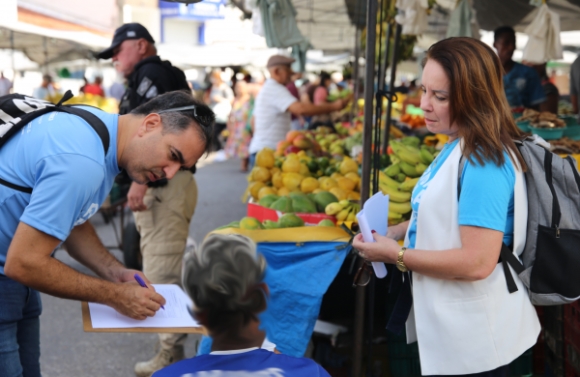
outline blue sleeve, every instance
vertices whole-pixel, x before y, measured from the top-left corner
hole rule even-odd
[[[500,168],[492,162],[486,162],[483,167],[474,160],[473,164],[466,161],[461,180],[461,189],[459,203],[459,225],[481,227],[505,232],[508,218],[508,212],[513,202],[513,194],[515,182],[515,172],[512,165],[508,159]],[[509,158],[505,152],[503,158]]]
[[[540,104],[546,100],[546,96],[539,76],[536,71],[529,67],[528,66],[526,81],[526,86],[525,93],[527,93],[527,97],[528,103],[524,103],[525,106],[532,106]]]
[[[95,211],[103,203],[91,203],[103,180],[104,174],[102,166],[96,162],[86,157],[72,154],[65,154],[48,157],[40,161],[37,165],[35,183],[29,204],[19,220],[62,241],[66,240],[79,217],[85,215],[87,210]]]

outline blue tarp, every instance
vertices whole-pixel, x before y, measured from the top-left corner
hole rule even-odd
[[[282,243],[258,243],[258,251],[264,255],[268,263],[265,280],[270,289],[270,299],[267,310],[260,316],[261,326],[265,331],[269,340],[276,344],[278,350],[284,354],[297,357],[303,356],[318,316],[322,298],[337,274],[345,258],[350,250],[350,246],[344,242],[308,242],[299,244],[284,242]],[[211,338],[204,337],[199,347],[198,354],[206,354],[210,352],[211,346]]]

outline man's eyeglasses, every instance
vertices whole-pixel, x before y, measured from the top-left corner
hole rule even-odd
[[[363,286],[363,287],[369,284],[371,280],[373,273],[374,273],[372,268],[370,262],[364,261],[363,262],[361,266],[358,270],[354,277],[352,287]]]
[[[204,111],[204,108],[200,108],[196,105],[190,105],[186,106],[168,109],[158,111],[157,113],[160,114],[171,112],[186,111],[193,110],[194,118],[199,124],[205,127],[210,127],[213,123],[215,116],[212,111]],[[198,115],[198,109],[201,112]],[[202,114],[204,112],[207,114]]]

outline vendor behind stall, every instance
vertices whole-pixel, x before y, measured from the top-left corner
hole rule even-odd
[[[516,37],[514,29],[508,26],[504,26],[494,30],[494,45],[504,70],[503,80],[505,93],[510,107],[515,108],[521,107],[538,109],[540,104],[546,102],[546,96],[542,87],[540,78],[535,70],[522,64],[513,61],[512,57],[516,47]]]
[[[546,63],[535,64],[531,62],[522,62],[527,66],[533,68],[538,74],[541,80],[542,88],[546,97],[546,101],[539,105],[539,110],[542,112],[549,112],[554,114],[558,114],[558,106],[560,94],[558,89],[550,80],[547,74],[546,67]]]

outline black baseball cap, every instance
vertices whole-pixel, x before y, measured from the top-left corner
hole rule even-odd
[[[152,43],[156,43],[146,28],[142,25],[138,23],[128,23],[124,24],[115,30],[114,37],[111,46],[101,52],[96,56],[100,59],[109,59],[113,57],[113,50],[120,45],[123,41],[131,39],[139,39],[143,38]]]

